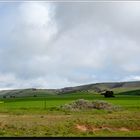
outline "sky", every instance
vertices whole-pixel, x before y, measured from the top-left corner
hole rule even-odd
[[[0,2],[0,89],[31,88],[60,88],[80,85],[92,83],[122,81],[135,81],[140,80],[140,11],[140,2],[112,2],[47,2],[32,1],[28,2]]]

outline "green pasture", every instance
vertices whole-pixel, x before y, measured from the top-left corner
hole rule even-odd
[[[4,107],[6,109],[20,109],[27,108],[25,109],[32,108],[38,108],[42,109],[45,108],[56,107],[64,104],[69,103],[77,99],[82,99],[91,100],[104,100],[116,105],[119,105],[123,107],[130,108],[140,108],[140,96],[132,95],[118,95],[120,94],[115,95],[115,98],[104,98],[104,96],[90,93],[70,93],[72,94],[54,95],[50,95],[43,98],[44,97],[35,97],[21,98],[1,99],[0,103],[0,107],[3,111]]]

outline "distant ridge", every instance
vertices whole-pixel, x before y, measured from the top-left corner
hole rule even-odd
[[[94,91],[99,90],[109,89],[120,88],[140,88],[140,81],[126,81],[128,82],[124,81],[126,82],[108,82],[98,83],[83,85],[72,87],[61,88],[63,89],[61,90],[66,90],[64,91],[69,90],[96,90]]]
[[[29,96],[33,97],[34,96],[38,96],[57,94],[61,94],[75,92],[80,91],[97,92],[97,93],[101,91],[106,89],[115,90],[117,89],[126,91],[129,90],[127,91],[133,90],[140,89],[140,81],[127,81],[123,82],[110,82],[96,83],[83,85],[72,87],[67,87],[59,89],[38,89],[34,88],[24,89],[5,90],[0,91],[0,97],[24,97]]]

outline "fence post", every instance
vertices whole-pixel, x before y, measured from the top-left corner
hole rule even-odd
[[[45,110],[46,108],[46,99],[45,97],[44,108]]]

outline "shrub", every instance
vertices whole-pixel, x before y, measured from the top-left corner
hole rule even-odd
[[[5,94],[3,97],[4,98],[6,98]]]
[[[97,100],[92,102],[93,106],[93,108],[98,109],[109,110],[113,108],[113,105],[110,103],[103,101]]]
[[[107,98],[110,97],[115,97],[114,94],[114,92],[112,91],[107,91],[109,90],[105,91],[102,93],[101,94],[101,95],[105,95],[103,96]]]
[[[63,110],[65,110],[76,111],[86,109],[95,109],[110,110],[114,110],[118,109],[118,107],[113,105],[110,103],[104,101],[98,100],[92,102],[87,100],[81,99],[79,99],[69,104],[66,104],[59,107]]]

